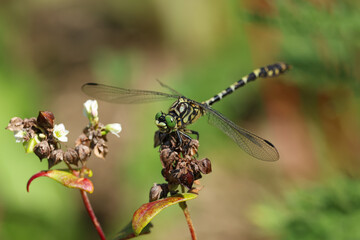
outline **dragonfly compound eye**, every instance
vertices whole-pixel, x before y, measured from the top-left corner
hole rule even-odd
[[[155,120],[159,120],[159,119],[162,115],[163,113],[162,112],[158,112],[155,116]]]
[[[169,115],[166,115],[165,118],[166,123],[169,128],[174,128],[175,126],[176,125],[173,117]]]

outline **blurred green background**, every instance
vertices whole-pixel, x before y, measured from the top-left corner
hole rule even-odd
[[[0,97],[1,107],[0,124],[3,128],[0,138],[0,239],[99,239],[82,205],[79,193],[47,179],[35,180],[28,194],[25,189],[26,181],[33,174],[48,167],[46,161],[41,162],[33,155],[24,155],[22,145],[15,143],[12,132],[4,130],[12,116],[27,118],[36,116],[40,109],[54,112],[57,123],[63,123],[70,132],[68,146],[71,147],[88,120],[82,116],[82,104],[87,98],[79,88],[86,82],[100,82],[124,87],[164,91],[155,80],[160,80],[187,96],[200,101],[208,99],[255,68],[280,61],[293,65],[292,71],[278,78],[260,80],[250,84],[213,106],[239,125],[271,141],[280,152],[280,161],[273,163],[258,161],[245,154],[221,132],[206,123],[206,119],[200,120],[190,128],[200,132],[200,158],[207,157],[213,162],[213,172],[203,177],[201,183],[205,186],[196,200],[188,203],[199,239],[245,239],[249,240],[294,239],[360,239],[360,183],[359,179],[360,129],[359,93],[360,33],[359,1],[345,0],[314,0],[310,1],[290,0],[169,1],[161,0],[137,1],[37,1],[2,0],[0,4]],[[93,158],[88,162],[94,173],[95,192],[89,197],[109,239],[113,238],[120,229],[127,224],[135,210],[148,200],[148,192],[153,183],[163,183],[158,152],[153,148],[154,114],[160,110],[166,111],[171,102],[142,105],[117,105],[100,102],[100,119],[102,123],[121,122],[123,129],[120,139],[110,136],[110,153],[105,161]],[[180,207],[171,207],[155,218],[153,232],[142,239],[189,239],[190,236]]]

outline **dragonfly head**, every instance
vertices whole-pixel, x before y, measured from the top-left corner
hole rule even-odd
[[[158,112],[155,116],[155,122],[157,126],[161,132],[168,132],[166,133],[172,132],[172,131],[176,126],[176,122],[174,117],[169,114],[166,114],[162,112]]]

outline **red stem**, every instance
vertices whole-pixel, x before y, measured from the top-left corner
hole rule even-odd
[[[97,231],[99,235],[101,240],[106,240],[105,236],[100,224],[97,219],[93,210],[90,202],[86,192],[82,190],[80,190],[83,201],[86,209]]]
[[[192,240],[196,240],[197,239],[195,231],[190,215],[189,210],[188,210],[186,202],[183,202],[179,203],[179,204],[183,211],[189,228],[192,239]]]

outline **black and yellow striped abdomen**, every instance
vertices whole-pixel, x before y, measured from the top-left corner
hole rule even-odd
[[[255,80],[258,78],[274,77],[279,75],[290,69],[290,65],[283,63],[279,62],[281,63],[276,63],[268,66],[259,68],[255,70],[249,74],[245,76],[238,81],[231,85],[227,88],[213,97],[202,103],[204,103],[208,105],[211,105],[216,102],[235,91],[237,89],[243,86],[247,83]]]

